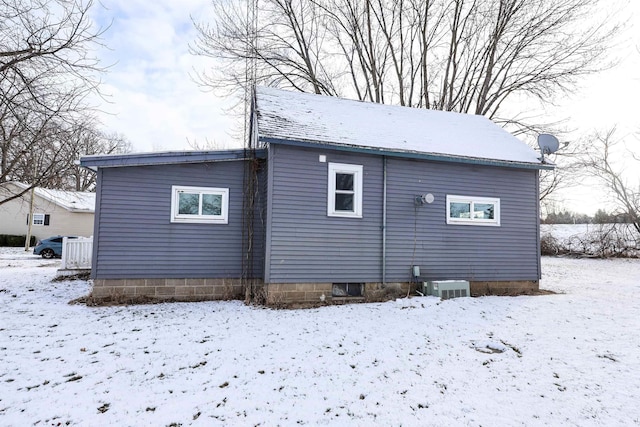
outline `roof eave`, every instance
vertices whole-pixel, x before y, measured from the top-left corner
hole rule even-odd
[[[470,157],[458,156],[433,153],[427,153],[411,151],[389,150],[373,147],[358,146],[326,142],[308,141],[292,140],[270,137],[260,137],[260,141],[266,144],[277,144],[306,147],[324,148],[333,150],[382,155],[388,156],[426,160],[457,163],[504,167],[524,169],[534,169],[551,170],[555,169],[555,164],[522,162]]]
[[[142,166],[175,164],[196,163],[222,161],[228,161],[247,160],[247,155],[246,150],[242,149],[236,150],[187,151],[177,151],[145,153],[110,155],[105,155],[83,156],[79,161],[80,166],[96,171],[99,168],[134,166]],[[266,157],[264,150],[255,150],[257,158],[262,158]]]

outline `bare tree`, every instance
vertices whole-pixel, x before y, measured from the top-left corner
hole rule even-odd
[[[25,180],[31,186],[41,185],[58,176],[67,168],[71,159],[66,158],[69,130],[84,120],[90,107],[86,102],[88,94],[98,92],[99,76],[102,71],[92,53],[92,48],[97,44],[102,30],[93,28],[88,12],[93,5],[92,1],[72,0],[1,0],[0,5],[0,182],[18,179]]]
[[[554,204],[553,196],[559,188],[570,188],[580,186],[589,175],[584,166],[583,155],[590,145],[589,141],[580,138],[575,140],[566,140],[562,142],[561,147],[557,152],[545,156],[545,159],[559,166],[556,169],[540,171],[540,201],[544,204],[548,202]]]
[[[607,19],[596,22],[592,19],[600,0],[365,0],[356,2],[349,0],[260,0],[256,43],[246,22],[245,1],[213,0],[214,23],[195,22],[200,37],[192,47],[193,53],[221,60],[225,64],[197,75],[199,82],[208,87],[233,93],[244,88],[245,60],[256,60],[258,83],[330,95],[337,95],[376,102],[480,114],[498,121],[506,121],[500,114],[507,100],[517,95],[531,96],[547,102],[558,94],[572,89],[579,77],[606,67],[605,52],[619,27]],[[530,128],[532,124],[515,122],[520,128]]]
[[[616,130],[613,128],[604,134],[596,134],[593,138],[592,148],[586,153],[585,165],[591,173],[603,183],[612,196],[618,208],[618,214],[624,215],[631,223],[640,235],[640,186],[639,182],[640,178],[637,174],[640,169],[640,159],[632,150],[619,150],[620,139],[616,139],[615,134]],[[632,168],[624,168],[623,159],[634,164]]]
[[[71,160],[67,164],[67,168],[54,178],[47,181],[46,185],[52,188],[64,189],[76,191],[94,191],[96,183],[96,174],[92,171],[78,165],[76,160],[85,155],[106,154],[122,154],[131,152],[132,148],[131,144],[125,136],[121,134],[104,132],[96,127],[97,121],[91,118],[85,121],[75,124],[64,134],[66,142],[63,146],[65,150],[64,158]]]
[[[606,53],[621,28],[612,15],[603,12],[612,6],[596,0],[258,0],[258,23],[254,26],[247,22],[247,0],[212,0],[214,21],[210,22],[194,22],[199,35],[190,50],[195,54],[216,59],[216,68],[204,70],[195,77],[200,84],[226,95],[238,95],[246,89],[245,72],[247,61],[255,61],[257,83],[303,91],[375,102],[484,115],[530,141],[536,141],[534,135],[544,132],[557,132],[559,123],[546,122],[527,111],[514,114],[508,103],[513,100],[531,99],[544,105],[573,90],[582,76],[604,69],[611,65]],[[557,157],[563,165],[562,171],[541,173],[541,200],[570,181],[575,164],[566,149]]]

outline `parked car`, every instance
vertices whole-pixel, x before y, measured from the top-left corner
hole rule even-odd
[[[56,257],[62,257],[62,248],[63,236],[54,236],[49,238],[38,241],[34,249],[34,255],[40,255],[46,259],[50,259]],[[76,239],[78,236],[65,236],[71,239]]]

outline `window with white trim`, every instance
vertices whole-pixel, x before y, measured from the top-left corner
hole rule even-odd
[[[193,187],[183,186],[172,186],[171,222],[196,223],[211,223],[228,224],[228,211],[229,189],[225,188]]]
[[[336,163],[328,163],[328,192],[327,215],[337,217],[349,217],[362,218],[363,166],[359,165]]]
[[[30,216],[32,215],[27,214],[26,219],[26,225],[28,225],[31,217],[32,225],[37,226],[49,226],[50,224],[50,214],[34,213],[32,217]]]
[[[45,219],[46,215],[44,214],[35,214],[34,212],[33,217],[33,225],[45,225]]]
[[[477,225],[500,226],[500,198],[495,198],[475,197],[467,196],[447,195],[446,213],[447,219],[447,224]]]
[[[41,213],[34,213],[33,216],[33,225],[36,226],[40,226],[45,225],[45,214]]]

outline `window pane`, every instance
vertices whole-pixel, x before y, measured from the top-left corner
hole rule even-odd
[[[466,203],[452,202],[450,205],[450,218],[470,218],[470,203]]]
[[[179,193],[179,203],[178,214],[193,215],[198,215],[199,201],[199,194],[185,193]]]
[[[344,211],[353,212],[354,210],[353,206],[354,196],[353,194],[335,194],[335,211]]]
[[[354,191],[354,174],[336,173],[336,190],[343,190]]]
[[[346,296],[355,297],[359,297],[363,295],[363,284],[359,283],[334,283],[332,287],[332,296],[337,297],[348,297]]]
[[[347,296],[347,285],[345,284],[333,284],[332,289],[332,296]]]
[[[352,284],[347,284],[347,292],[348,296],[362,296],[362,285],[358,283],[359,284],[355,284],[351,283]]]
[[[222,195],[216,194],[203,194],[202,199],[202,215],[217,215],[217,216],[221,215]]]
[[[494,204],[482,203],[474,203],[474,218],[483,219],[494,219]]]

